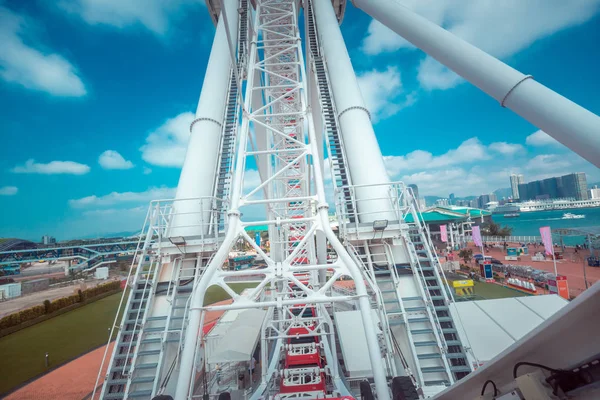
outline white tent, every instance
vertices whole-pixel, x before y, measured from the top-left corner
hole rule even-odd
[[[455,321],[458,332],[463,344],[470,347],[480,363],[484,363],[495,357],[569,303],[556,295],[539,295],[533,296],[463,302],[454,303],[450,305],[450,311]],[[469,352],[468,356],[471,362],[475,361]]]
[[[372,370],[361,314],[359,310],[345,311],[336,312],[335,317],[336,328],[340,339],[340,344],[345,366],[350,378],[359,378],[372,376]],[[377,326],[380,320],[376,312],[373,309],[373,321]],[[378,333],[382,331],[377,329]]]
[[[238,314],[236,319],[229,326],[227,330],[217,344],[212,348],[207,348],[207,364],[214,364],[250,361],[254,350],[258,342],[262,325],[267,311],[256,309],[248,309]]]

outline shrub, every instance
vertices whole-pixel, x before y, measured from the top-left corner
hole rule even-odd
[[[120,281],[113,281],[83,291],[79,290],[77,294],[57,299],[53,301],[46,300],[40,305],[11,314],[0,319],[0,330],[15,326],[27,321],[33,320],[46,314],[50,314],[59,310],[84,301],[104,293],[120,289]]]
[[[45,300],[43,303],[43,304],[45,308],[45,313],[47,314],[51,312],[51,302],[49,300]]]

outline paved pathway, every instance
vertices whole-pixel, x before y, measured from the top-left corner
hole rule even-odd
[[[42,305],[45,300],[49,300],[52,301],[56,299],[72,295],[80,288],[79,284],[56,288],[54,288],[29,294],[19,297],[0,302],[0,318],[11,313],[39,305]],[[85,282],[86,287],[90,288],[102,283],[109,282],[104,280],[94,280]]]
[[[41,377],[6,397],[5,400],[80,400],[87,398],[91,398],[91,396],[106,346],[103,346],[74,360]],[[205,323],[208,324],[215,321],[223,315],[224,311],[209,311],[205,317]],[[232,300],[226,300],[221,302],[215,303],[215,305],[229,304]],[[114,342],[110,344],[107,358],[111,354]],[[107,363],[104,367],[104,371],[106,371]],[[98,392],[96,398],[100,397]]]

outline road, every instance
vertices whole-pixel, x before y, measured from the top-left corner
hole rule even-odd
[[[35,306],[43,304],[44,300],[48,300],[52,301],[59,298],[69,296],[75,293],[80,289],[80,284],[57,288],[54,288],[34,293],[0,302],[0,318],[14,312],[29,308]],[[86,288],[93,287],[101,283],[107,282],[104,280],[93,280],[85,282]]]

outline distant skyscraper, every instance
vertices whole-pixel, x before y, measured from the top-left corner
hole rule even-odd
[[[562,184],[562,197],[573,197],[577,200],[587,200],[588,198],[587,182],[585,173],[579,172],[563,176],[559,178]]]
[[[599,188],[596,186],[594,186],[594,188],[589,189],[589,199],[600,199],[600,188]]]
[[[455,203],[455,197],[454,193],[450,193],[449,196],[449,203],[450,205],[454,205]]]
[[[549,199],[562,198],[574,198],[577,200],[588,200],[588,195],[587,182],[585,173],[572,173],[565,176],[549,178],[542,180],[534,181],[527,183],[521,183],[518,185],[519,199],[524,200]]]
[[[510,180],[512,195],[513,199],[518,199],[520,198],[519,193],[519,187],[518,189],[519,184],[525,183],[524,182],[524,176],[521,174],[511,174],[510,176]]]
[[[56,239],[54,237],[46,235],[45,235],[43,236],[42,237],[42,244],[48,245],[46,244],[52,244],[56,243]]]
[[[409,184],[408,187],[411,188],[412,188],[414,196],[417,200],[420,198],[419,194],[419,190],[417,185],[415,184]]]
[[[448,199],[440,199],[436,200],[436,205],[439,206],[448,206],[449,204],[449,203]]]

